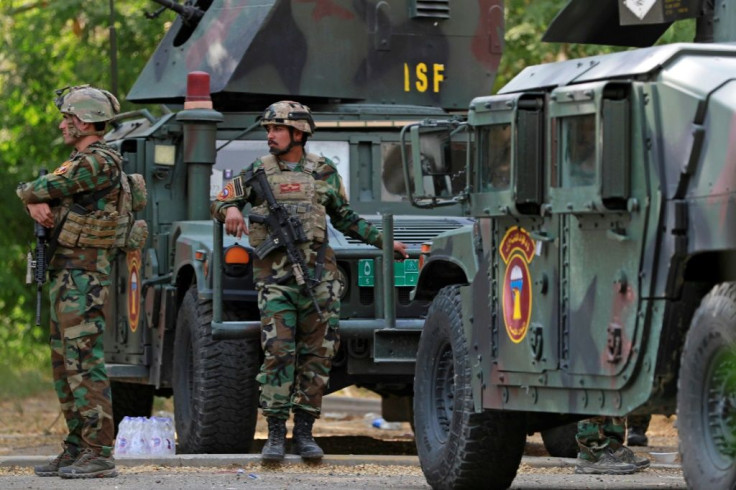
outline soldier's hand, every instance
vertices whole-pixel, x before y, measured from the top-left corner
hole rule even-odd
[[[28,204],[27,208],[31,217],[37,222],[46,228],[52,228],[54,225],[54,221],[53,214],[48,203],[37,203],[35,204]]]
[[[393,245],[394,255],[401,260],[408,258],[408,254],[406,250],[407,249],[406,245],[402,242],[398,241],[394,241]]]
[[[244,234],[249,234],[242,212],[236,207],[233,206],[226,209],[225,226],[225,230],[227,234],[239,238]]]

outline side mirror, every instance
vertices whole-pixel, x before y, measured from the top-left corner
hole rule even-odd
[[[430,121],[405,126],[401,133],[401,144],[402,162],[406,187],[406,194],[414,206],[421,208],[430,208],[457,204],[465,199],[465,192],[467,185],[467,160],[470,147],[470,139],[467,124],[457,121]]]

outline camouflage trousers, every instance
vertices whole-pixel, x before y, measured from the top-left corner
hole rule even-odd
[[[610,446],[614,451],[623,445],[625,430],[625,417],[608,417],[600,416],[579,421],[576,437],[579,448],[579,457],[591,461],[597,461],[602,452]]]
[[[328,274],[328,279],[321,282],[313,291],[324,319],[319,318],[310,296],[292,279],[285,284],[268,284],[258,283],[258,302],[261,315],[261,340],[264,353],[264,360],[256,380],[261,384],[260,405],[265,416],[288,419],[290,411],[297,408],[319,417],[324,392],[328,383],[332,360],[339,347],[339,340],[340,282],[329,278],[333,275]]]
[[[106,275],[82,270],[50,270],[50,289],[51,311],[50,336],[51,356],[54,384],[69,431],[65,443],[82,448],[89,448],[106,457],[111,455],[114,433],[110,384],[104,362],[103,340],[105,321],[103,309],[107,297],[109,280]]]

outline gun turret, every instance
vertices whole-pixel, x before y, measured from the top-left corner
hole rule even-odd
[[[204,11],[197,7],[186,5],[182,5],[172,0],[151,0],[163,6],[163,9],[168,9],[172,10],[178,14],[185,25],[191,26],[195,26],[204,15]]]

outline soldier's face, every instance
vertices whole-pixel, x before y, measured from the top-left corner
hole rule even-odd
[[[79,134],[83,129],[79,126],[82,124],[77,117],[69,114],[64,114],[61,122],[59,125],[65,144],[72,146],[76,143],[79,138]]]
[[[267,142],[271,153],[277,155],[289,148],[291,141],[291,137],[289,127],[282,125],[271,125],[266,126],[267,132]],[[294,138],[295,142],[301,141],[301,131],[298,130],[294,130]]]

